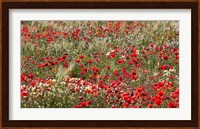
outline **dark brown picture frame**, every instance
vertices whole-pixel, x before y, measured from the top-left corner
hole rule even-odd
[[[57,3],[53,2],[54,3],[48,2],[22,2],[18,3],[14,2],[3,2],[2,5],[3,9],[2,30],[2,79],[2,123],[3,127],[170,127],[194,127],[198,126],[198,2],[186,2],[188,3],[180,2],[156,2],[152,3],[148,2],[141,2],[143,3],[138,2],[134,3],[128,2],[117,2],[113,3],[107,2],[100,2],[96,3],[92,2],[80,2],[72,3],[74,2],[66,3],[61,2]],[[192,85],[191,83],[192,89],[192,98],[191,102],[192,102],[191,120],[130,120],[64,120],[55,120],[51,121],[45,120],[41,121],[37,120],[9,120],[9,9],[192,9],[192,15],[191,19],[192,23],[191,30],[192,28],[192,35],[191,33],[192,39],[192,51],[191,49],[192,55],[191,60],[192,70]]]

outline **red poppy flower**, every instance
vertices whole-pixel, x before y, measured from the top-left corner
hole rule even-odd
[[[156,99],[154,102],[156,105],[160,105],[162,101],[160,99]]]
[[[150,48],[151,46],[153,49],[154,45],[155,44],[150,44]]]
[[[84,67],[83,70],[83,71],[87,71],[88,69]]]
[[[139,92],[142,92],[144,90],[141,88],[137,88],[138,93]]]
[[[132,78],[135,82],[137,80],[137,76],[135,75],[134,74]]]
[[[94,102],[91,100],[90,99],[87,103],[89,104],[87,105],[90,105]]]
[[[81,105],[76,105],[76,108],[81,108],[83,106]]]
[[[154,101],[156,100],[156,97],[151,97],[151,100]]]
[[[28,76],[29,78],[33,78],[35,76],[31,73],[29,73]]]
[[[81,75],[85,74],[85,71],[81,71],[80,73]]]
[[[130,61],[129,64],[129,65],[133,65],[134,63],[134,61]]]
[[[123,76],[119,76],[118,79],[121,81],[123,78]]]
[[[111,57],[115,58],[116,56],[117,55],[113,53],[112,52]]]
[[[30,86],[35,86],[36,82],[37,81],[32,81],[30,84]]]
[[[110,69],[110,66],[105,67],[108,69]]]
[[[84,55],[82,55],[78,57],[80,57],[80,59],[82,59],[84,58]]]
[[[168,58],[168,56],[164,56],[163,59],[167,60]]]
[[[171,102],[168,104],[168,108],[175,108],[174,102]]]
[[[152,108],[153,106],[154,105],[150,104],[149,103],[148,108]]]
[[[115,70],[113,74],[116,76],[119,74],[118,71],[119,70]]]
[[[40,60],[44,61],[46,59],[43,57],[41,57]]]
[[[51,42],[53,41],[53,38],[47,38],[49,39],[46,41]]]
[[[173,92],[171,96],[175,99],[176,98],[179,96],[177,93]]]
[[[56,65],[60,62],[56,61],[52,63],[52,65]]]
[[[122,58],[120,61],[119,59],[117,63],[120,64],[124,63],[124,60]]]
[[[22,97],[24,98],[28,96],[28,92],[26,91],[22,91],[21,94]]]
[[[45,66],[42,64],[38,64],[38,68],[43,68]]]
[[[98,71],[99,73],[99,69],[98,68],[94,68],[93,71],[97,73]]]
[[[163,91],[159,91],[158,94],[159,96],[163,96],[164,94],[164,92]]]
[[[64,63],[64,67],[68,67],[68,63]]]
[[[122,68],[122,72],[125,73],[127,72],[127,69],[126,68]]]
[[[165,48],[169,48],[169,46],[167,43],[165,44],[164,45]]]
[[[44,88],[47,90],[45,91],[50,91],[52,89],[49,87]]]
[[[98,92],[94,92],[93,94],[95,98],[96,97],[98,96]]]
[[[27,77],[23,75],[21,75],[21,81],[27,81]]]
[[[84,107],[88,106],[88,103],[87,102],[83,102],[80,104]]]
[[[93,62],[90,58],[90,60],[88,60],[88,63],[92,63]]]
[[[79,59],[77,59],[76,62],[79,63],[82,61]]]

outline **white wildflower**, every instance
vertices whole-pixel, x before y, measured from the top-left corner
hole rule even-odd
[[[55,83],[56,81],[56,79],[54,79],[51,81]]]
[[[109,52],[114,52],[116,50],[112,50]]]
[[[136,52],[136,54],[138,54],[139,56],[140,53],[138,49]]]
[[[170,72],[176,72],[176,70],[174,69],[169,69]]]
[[[65,82],[61,82],[61,85],[65,85],[66,83]]]
[[[109,52],[105,55],[108,56],[110,55],[110,52]]]

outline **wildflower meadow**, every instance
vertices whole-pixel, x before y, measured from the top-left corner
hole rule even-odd
[[[179,21],[21,21],[21,107],[24,108],[179,108]]]

